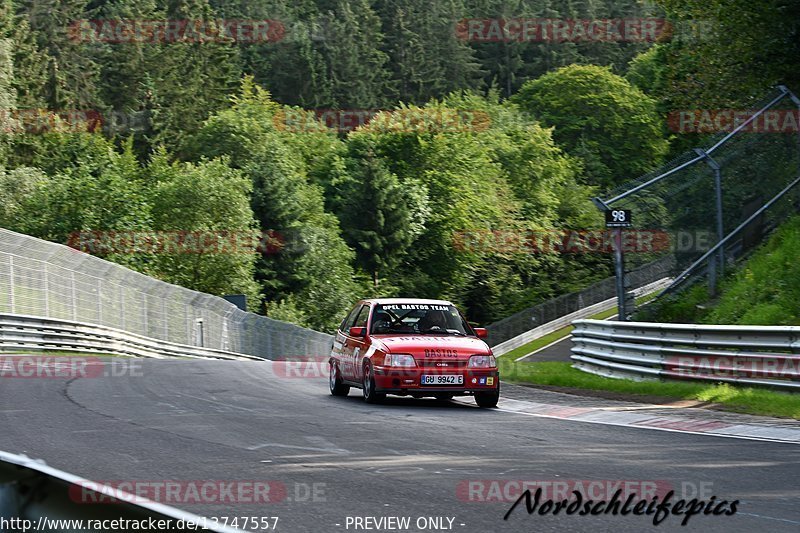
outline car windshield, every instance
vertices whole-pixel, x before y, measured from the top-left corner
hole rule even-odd
[[[427,334],[450,335],[472,335],[471,331],[454,305],[401,303],[399,304],[381,304],[376,306],[373,312],[371,334]]]

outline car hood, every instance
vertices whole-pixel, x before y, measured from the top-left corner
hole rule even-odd
[[[477,354],[491,354],[491,350],[483,340],[473,337],[465,337],[450,335],[441,336],[433,335],[374,335],[374,339],[380,342],[389,353],[409,353],[416,357],[439,358],[464,358]]]

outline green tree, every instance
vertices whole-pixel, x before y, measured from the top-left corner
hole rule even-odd
[[[666,61],[665,53],[667,48],[663,45],[655,45],[646,51],[639,54],[630,61],[625,77],[630,83],[652,97],[658,97],[663,95],[665,87]]]
[[[4,26],[2,32],[3,37],[11,41],[11,52],[13,56],[13,64],[14,76],[13,83],[15,91],[16,106],[23,109],[32,109],[45,107],[44,90],[48,86],[47,72],[48,58],[38,47],[35,33],[31,31],[29,19],[24,13],[14,14],[11,8],[11,0],[7,0],[3,7],[4,17]]]
[[[330,107],[343,108],[359,108],[370,109],[384,107],[388,74],[386,69],[387,55],[379,49],[383,38],[380,29],[380,20],[373,10],[368,0],[337,0],[332,3],[331,9],[322,9],[320,21],[323,31],[319,49],[325,61],[326,77],[331,83],[331,101],[327,103]]]
[[[407,103],[422,104],[455,90],[478,89],[482,84],[480,67],[474,56],[474,50],[455,33],[455,20],[464,16],[465,8],[462,2],[458,0],[431,3],[423,0],[383,0],[377,3],[376,9],[381,18],[384,36],[383,49],[389,57],[388,67],[392,73],[391,88],[392,98]]]
[[[800,59],[800,41],[797,22],[800,18],[800,4],[792,0],[766,0],[759,2],[750,2],[743,0],[656,0],[667,12],[674,24],[673,37],[666,50],[666,71],[668,94],[675,108],[679,109],[743,105],[752,104],[752,98],[759,98],[771,87],[777,84],[785,84],[795,91],[800,90],[800,76],[798,66]]]
[[[26,179],[24,189],[31,191],[24,195],[12,218],[11,229],[52,241],[66,243],[79,231],[120,231],[145,230],[150,228],[150,205],[141,180],[140,169],[129,142],[122,152],[117,152],[112,144],[95,134],[49,134],[48,145],[62,150],[53,152],[60,161],[52,166],[46,176],[37,170],[18,169],[11,174]],[[112,248],[97,249],[94,254],[138,269],[144,268],[134,254],[116,251]]]
[[[0,227],[11,229],[22,229],[19,216],[24,215],[24,209],[30,207],[29,197],[46,181],[46,177],[39,169],[23,167],[10,170],[0,169]]]
[[[333,201],[342,226],[345,239],[356,252],[358,263],[372,277],[374,288],[378,289],[380,275],[390,276],[405,255],[416,236],[414,221],[424,213],[426,205],[419,205],[415,200],[428,198],[408,192],[408,185],[402,186],[396,175],[388,171],[384,163],[376,156],[373,146],[354,139],[349,146],[351,155],[347,160],[348,173],[343,181],[338,184],[336,196]]]
[[[30,28],[32,41],[24,40],[29,46],[28,51],[42,54],[41,58],[33,57],[29,54],[17,58],[23,61],[33,60],[35,80],[23,80],[25,89],[36,91],[36,95],[25,95],[25,101],[43,102],[47,108],[53,110],[97,110],[100,102],[98,94],[99,66],[94,55],[96,45],[82,42],[69,29],[75,21],[91,17],[92,9],[87,0],[29,0],[21,5],[28,19],[24,24]],[[31,81],[45,81],[40,86],[32,85]]]
[[[13,112],[16,108],[16,91],[14,86],[15,80],[13,60],[13,49],[14,45],[12,39],[4,38],[0,35],[0,161],[4,164],[7,158],[10,143],[5,132],[12,132],[18,127]]]
[[[669,146],[663,135],[663,126],[657,113],[655,101],[625,80],[604,67],[572,65],[545,75],[524,85],[513,99],[522,109],[530,113],[545,125],[554,127],[553,137],[569,154],[582,158],[587,183],[605,188],[634,178],[652,169],[660,163]]]
[[[196,164],[169,162],[167,153],[159,150],[147,169],[154,230],[162,232],[166,239],[165,249],[154,254],[148,270],[160,279],[199,291],[219,295],[245,293],[250,309],[259,309],[260,297],[254,274],[259,237],[249,200],[252,184],[240,171],[230,168],[225,159],[217,159]],[[176,237],[174,251],[169,243],[172,236]]]
[[[491,91],[487,97],[466,93],[448,95],[444,100],[448,106],[483,117],[487,128],[479,133],[481,141],[489,150],[490,158],[501,166],[515,196],[521,203],[519,215],[521,228],[515,232],[506,232],[510,242],[505,245],[498,236],[499,250],[470,269],[470,281],[463,294],[468,307],[478,314],[496,320],[520,309],[570,290],[580,289],[592,282],[610,275],[610,258],[601,254],[557,254],[553,252],[537,251],[525,246],[526,238],[538,235],[555,239],[566,230],[584,230],[598,227],[601,220],[590,200],[595,189],[578,182],[582,169],[580,160],[566,154],[552,139],[552,128],[544,128],[509,101],[500,102],[497,91]],[[509,296],[503,302],[489,303],[498,287]],[[499,264],[497,269],[486,268],[487,264]]]
[[[307,142],[334,150],[335,138],[328,133],[306,133],[304,128],[297,132],[285,128],[286,120],[281,114],[294,111],[274,103],[267,92],[245,79],[241,95],[234,98],[234,106],[211,117],[200,131],[186,142],[184,152],[190,156],[229,156],[232,167],[241,169],[253,184],[251,203],[259,228],[264,232],[274,232],[281,243],[278,248],[260,256],[257,264],[256,277],[265,298],[268,315],[278,317],[295,317],[302,324],[322,330],[330,330],[337,324],[346,308],[362,293],[352,267],[354,255],[341,237],[338,221],[334,215],[326,211],[322,185],[315,183],[309,176],[309,170],[321,165],[317,155],[296,149],[298,145]],[[320,137],[328,136],[328,141],[322,141]],[[334,157],[322,156],[325,161]]]
[[[572,64],[591,64],[611,67],[615,72],[622,72],[632,57],[648,48],[650,42],[627,41],[623,42],[592,40],[569,42],[553,40],[548,37],[521,40],[509,33],[510,39],[492,38],[488,42],[474,41],[470,44],[476,53],[487,85],[498,89],[505,98],[511,97],[527,81],[535,79],[552,70]],[[583,20],[636,18],[661,16],[660,10],[645,2],[621,2],[609,0],[468,0],[466,12],[472,18],[488,20],[539,19]]]
[[[397,176],[402,186],[411,189],[424,185],[427,196],[428,214],[422,222],[423,228],[412,244],[414,252],[403,259],[397,276],[400,294],[456,297],[467,281],[469,265],[479,261],[485,251],[460,249],[455,243],[464,232],[515,228],[520,206],[509,185],[500,165],[492,160],[492,155],[484,139],[469,132],[469,125],[458,124],[456,110],[440,103],[432,103],[423,108],[410,106],[379,115],[366,127],[350,135],[349,142],[372,143],[387,169]]]

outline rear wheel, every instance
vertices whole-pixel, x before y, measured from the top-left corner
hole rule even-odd
[[[499,387],[495,392],[481,393],[475,393],[475,400],[477,405],[482,408],[492,408],[496,407],[499,400]]]
[[[365,365],[363,373],[363,396],[366,403],[372,404],[382,402],[385,398],[385,394],[379,393],[375,391],[375,382],[373,373],[370,365]]]
[[[331,363],[330,368],[329,386],[331,394],[335,396],[347,396],[350,390],[350,386],[344,384],[340,375],[337,364]]]

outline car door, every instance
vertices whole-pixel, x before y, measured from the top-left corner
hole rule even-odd
[[[359,302],[350,312],[341,323],[336,335],[334,342],[334,357],[338,363],[340,373],[343,379],[348,380],[352,380],[352,372],[350,368],[351,364],[353,344],[349,333],[349,329],[354,322],[363,305]]]
[[[360,383],[362,378],[361,373],[361,366],[360,362],[363,355],[367,348],[367,342],[368,335],[361,337],[350,337],[348,332],[349,352],[350,362],[347,369],[351,372],[349,380]],[[369,304],[364,304],[362,308],[359,312],[353,324],[353,327],[363,327],[366,331],[370,308]]]

